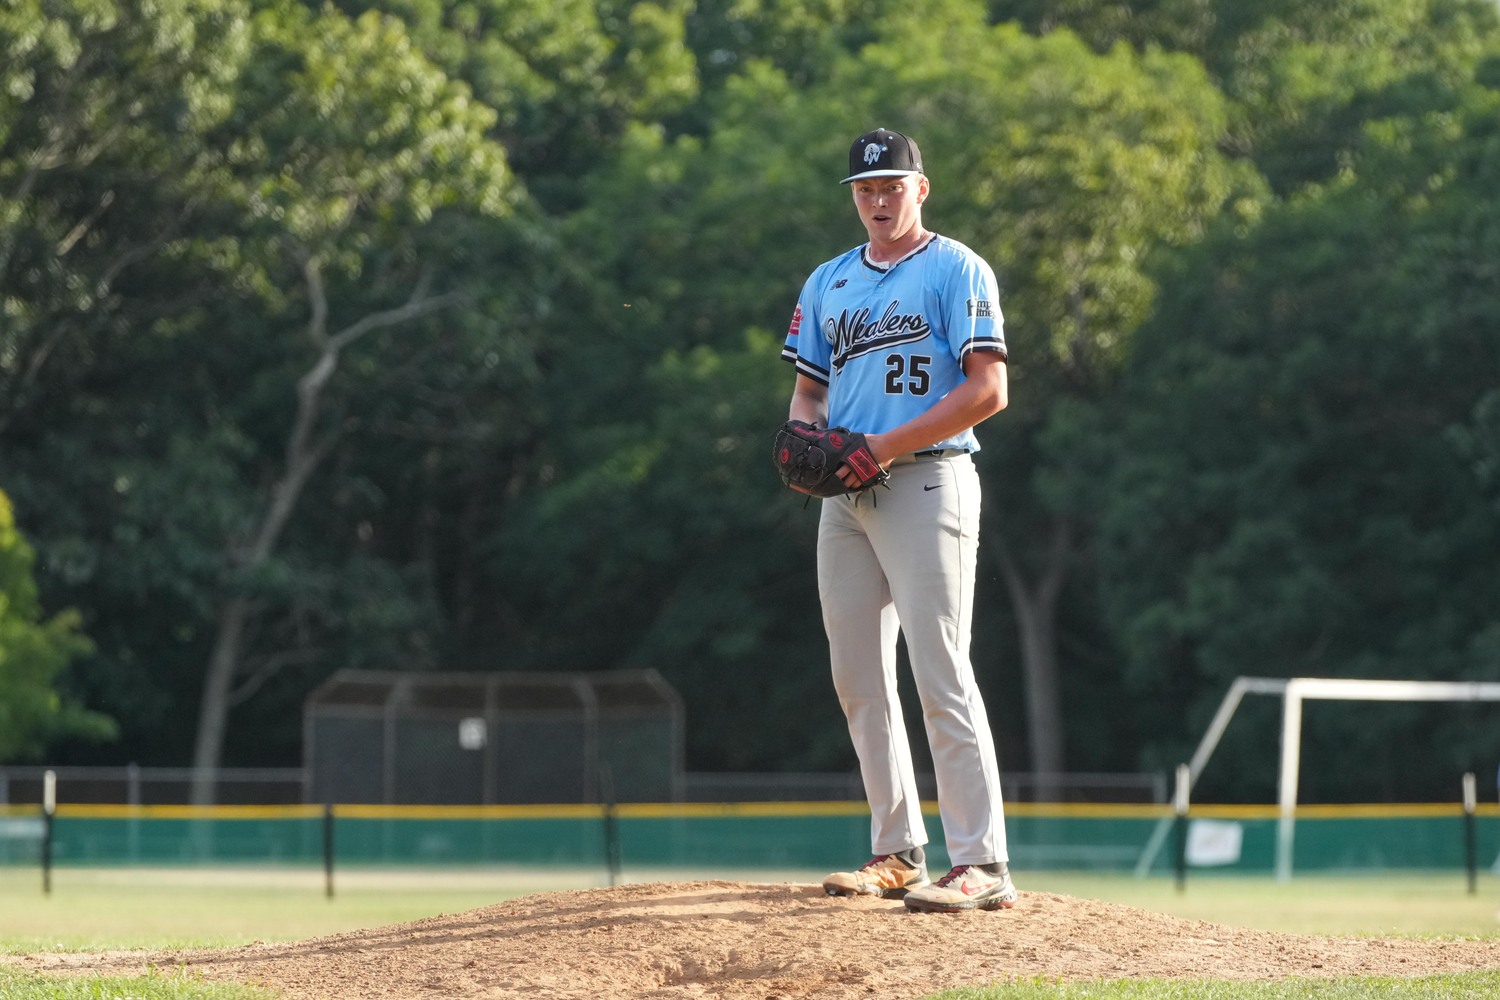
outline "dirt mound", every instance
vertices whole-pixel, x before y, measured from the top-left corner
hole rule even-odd
[[[700,881],[638,884],[606,889],[534,894],[480,909],[405,924],[292,943],[258,944],[223,950],[25,956],[17,964],[36,972],[90,971],[117,976],[184,967],[189,975],[268,986],[298,1000],[444,997],[460,1000],[643,998],[782,998],[918,998],[944,988],[1044,977],[1065,979],[1206,977],[1240,979],[1358,975],[1415,975],[1500,967],[1500,941],[1319,937],[1281,934],[1185,920],[1117,904],[1027,891],[1012,910],[949,915],[909,914],[898,900],[827,898],[817,885]]]

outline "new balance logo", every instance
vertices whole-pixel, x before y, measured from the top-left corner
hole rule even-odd
[[[844,287],[847,283],[847,279],[840,279],[835,281],[831,288],[838,289]]]

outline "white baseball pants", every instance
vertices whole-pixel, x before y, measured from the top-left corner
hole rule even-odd
[[[897,637],[904,636],[934,765],[939,808],[949,857],[953,865],[1008,861],[999,769],[992,736],[969,656],[981,496],[977,472],[969,455],[951,451],[940,457],[903,457],[891,465],[889,487],[823,501],[818,542],[818,578],[834,682],[860,764],[866,794],[872,813],[872,849],[875,854],[891,853],[928,843],[897,685]]]

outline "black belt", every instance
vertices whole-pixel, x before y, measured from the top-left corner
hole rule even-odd
[[[968,449],[954,448],[946,449],[933,449],[915,452],[913,454],[913,460],[934,460],[949,457],[956,457],[969,454]]]

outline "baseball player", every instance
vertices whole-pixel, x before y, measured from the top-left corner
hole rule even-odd
[[[932,189],[915,140],[880,127],[854,140],[846,183],[869,241],[818,266],[801,290],[781,355],[797,370],[788,417],[822,427],[842,426],[866,435],[870,452],[890,477],[881,488],[822,500],[817,550],[818,581],[834,682],[857,755],[870,809],[873,858],[856,871],[830,873],[823,885],[828,894],[902,898],[911,911],[1009,908],[1018,896],[1010,879],[998,760],[970,660],[970,637],[980,510],[980,483],[971,457],[979,448],[973,426],[1007,406],[1007,353],[993,268],[968,247],[923,228],[922,207]],[[905,640],[936,774],[938,803],[952,870],[933,883],[928,877],[923,846],[928,842],[897,684],[897,634]],[[839,471],[852,487],[862,478],[846,466]]]

